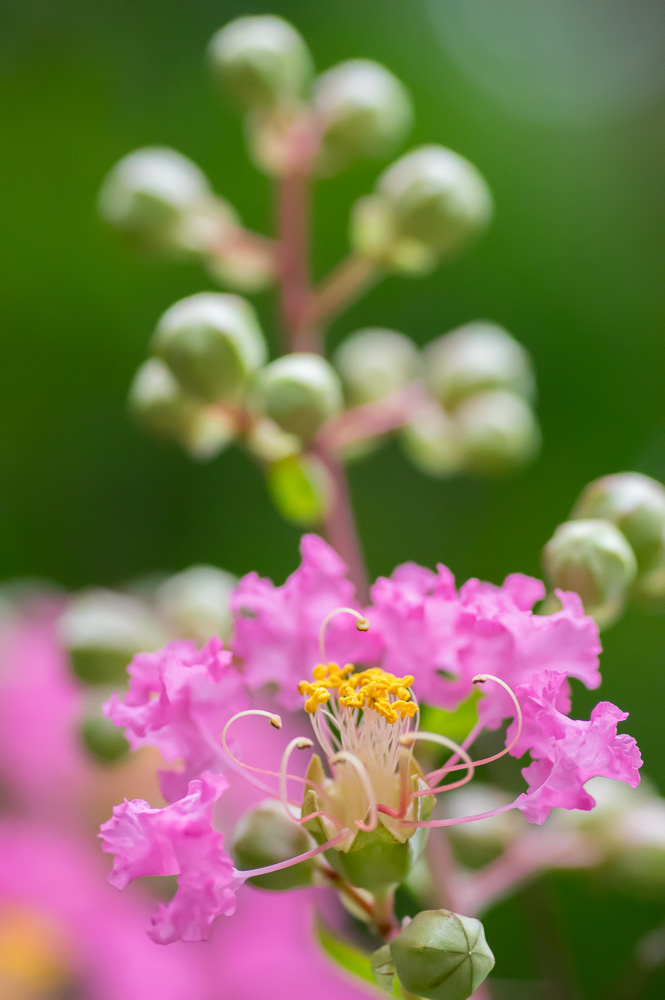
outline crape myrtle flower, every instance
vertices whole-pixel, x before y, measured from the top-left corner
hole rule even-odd
[[[432,828],[468,823],[517,808],[533,823],[542,823],[552,808],[591,809],[595,803],[583,784],[601,774],[637,786],[641,759],[634,739],[616,731],[627,715],[606,701],[597,705],[588,721],[570,719],[569,676],[598,687],[598,631],[574,594],[559,594],[563,610],[550,616],[533,615],[532,607],[545,593],[539,581],[515,574],[500,587],[471,580],[457,592],[452,575],[442,566],[434,573],[409,563],[374,585],[370,607],[359,612],[345,603],[354,593],[341,560],[320,538],[303,538],[301,567],[279,588],[253,574],[242,579],[231,602],[235,618],[234,659],[212,640],[200,653],[175,643],[151,660],[159,669],[145,674],[138,705],[139,737],[185,757],[185,772],[191,779],[185,793],[160,810],[139,799],[119,806],[102,829],[104,850],[115,855],[111,881],[120,888],[140,875],[178,875],[179,887],[173,901],[156,912],[150,933],[157,942],[206,938],[217,915],[233,913],[239,888],[246,882],[325,855],[325,861],[349,884],[374,893],[406,879]],[[239,773],[283,806],[284,815],[310,833],[316,845],[296,856],[238,871],[223,844],[226,781],[220,770]],[[437,795],[468,784],[478,768],[510,753],[519,757],[528,752],[532,761],[522,770],[529,789],[506,804],[477,815],[431,819]],[[258,730],[248,748],[234,740],[231,733],[240,719],[282,730],[283,717],[251,700],[267,686],[289,707],[299,700],[311,722],[312,737],[297,734],[265,761],[254,761],[269,752],[268,728]],[[479,721],[461,745],[440,733],[419,730],[420,700],[451,709],[466,699],[480,685]],[[473,759],[469,749],[484,728],[495,730],[510,719],[503,747],[481,759]],[[426,774],[416,754],[421,741],[434,743],[453,753],[443,765]],[[144,663],[130,667],[135,693],[109,707],[117,722],[133,708]],[[305,777],[290,768],[295,753],[314,749]],[[250,708],[242,706],[241,676],[247,684]],[[202,691],[205,712],[197,710]],[[203,770],[194,775],[197,758]]]

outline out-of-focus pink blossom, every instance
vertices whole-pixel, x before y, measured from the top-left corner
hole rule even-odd
[[[167,950],[158,948],[142,934],[149,909],[144,897],[119,897],[102,878],[97,853],[89,838],[70,833],[66,836],[47,826],[5,819],[0,824],[0,923],[18,913],[52,929],[58,944],[58,962],[73,985],[75,993],[89,1000],[145,1000],[151,996],[164,1000],[214,1000],[219,994],[199,954],[183,945]]]
[[[129,665],[130,687],[124,698],[114,694],[105,707],[105,713],[117,725],[125,728],[125,734],[133,750],[145,744],[158,748],[166,762],[183,761],[183,772],[162,772],[162,790],[166,798],[172,801],[185,793],[189,781],[206,770],[224,766],[219,737],[224,723],[235,713],[248,707],[242,679],[231,663],[232,654],[224,649],[220,639],[214,637],[199,651],[194,642],[187,640],[172,642],[158,652],[138,654]]]
[[[69,671],[67,658],[57,641],[56,627],[64,602],[50,598],[37,598],[9,611],[0,626],[0,780],[10,805],[29,815],[47,815],[51,824],[69,824],[73,811],[88,800],[93,782],[93,768],[82,751],[77,729],[82,707],[82,692]]]
[[[632,787],[639,785],[642,759],[635,740],[626,734],[617,734],[617,725],[629,716],[609,702],[601,702],[594,707],[589,721],[570,719],[557,708],[559,690],[565,682],[565,675],[547,671],[530,682],[517,688],[516,694],[524,712],[525,726],[518,742],[511,752],[517,757],[529,750],[534,761],[522,771],[530,789],[518,799],[517,804],[528,820],[535,823],[543,823],[552,808],[591,810],[595,805],[595,800],[583,787],[592,777],[603,776],[623,781]]]
[[[319,661],[318,635],[323,620],[330,611],[353,602],[355,589],[346,576],[346,566],[336,553],[321,539],[314,535],[304,535],[300,543],[301,565],[280,587],[270,581],[251,572],[241,580],[231,600],[234,623],[233,650],[243,661],[243,670],[248,684],[253,688],[277,684],[277,700],[288,708],[301,707],[296,685],[301,679],[310,675],[312,666]],[[331,658],[343,662],[358,656],[366,658],[370,653],[371,636],[357,633],[349,619],[339,617],[330,627],[326,638],[327,650]]]
[[[195,941],[208,939],[213,921],[219,916],[232,914],[236,907],[235,889],[237,885],[231,860],[225,851],[223,837],[213,826],[213,807],[228,784],[223,776],[206,773],[200,779],[192,781],[185,797],[163,808],[153,808],[143,800],[126,801],[114,809],[112,818],[101,827],[103,850],[115,856],[109,880],[116,888],[123,889],[136,877],[178,875],[178,888],[171,902],[159,906],[153,915],[148,933],[154,941],[164,944],[178,940]]]

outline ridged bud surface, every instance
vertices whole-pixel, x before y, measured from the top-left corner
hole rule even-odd
[[[640,573],[650,570],[658,563],[665,550],[665,487],[654,479],[638,473],[622,473],[603,477],[589,484],[580,497],[573,511],[573,518],[598,518],[610,521],[620,529],[635,553]]]

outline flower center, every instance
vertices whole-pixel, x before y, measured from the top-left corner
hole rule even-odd
[[[319,707],[329,703],[334,692],[332,707],[336,704],[345,709],[369,710],[375,712],[391,725],[400,719],[411,718],[418,710],[417,704],[411,700],[410,686],[414,679],[411,675],[400,678],[377,667],[354,673],[354,664],[348,663],[342,667],[332,662],[318,665],[313,669],[313,683],[303,679],[298,685],[298,693],[307,698],[304,707],[309,714],[315,714]]]

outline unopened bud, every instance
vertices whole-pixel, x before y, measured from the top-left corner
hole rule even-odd
[[[160,147],[148,147],[129,154],[119,161],[106,177],[99,194],[98,206],[100,214],[105,221],[140,244],[150,248],[171,248],[178,243],[178,230],[189,212],[198,210],[211,196],[209,181],[198,166],[186,157],[172,149]]]
[[[553,588],[574,591],[580,595],[586,611],[604,625],[609,624],[621,610],[628,590],[636,576],[637,566],[634,553],[622,533],[609,521],[585,519],[563,523],[559,526],[543,550],[543,563],[546,574]]]
[[[503,472],[526,463],[536,455],[540,445],[540,432],[530,404],[520,397],[504,391],[494,390],[469,397],[461,403],[455,413],[455,420],[467,466],[474,471],[490,474]]]
[[[581,495],[573,511],[573,518],[599,518],[610,521],[618,527],[633,549],[640,573],[646,572],[656,566],[665,551],[665,487],[655,480],[639,473],[621,473],[600,478],[587,486]]]
[[[313,104],[321,130],[320,167],[323,173],[333,174],[358,158],[388,155],[404,138],[412,122],[412,110],[410,98],[402,83],[383,66],[370,60],[357,59],[344,62],[322,74],[314,84]]]
[[[156,649],[166,641],[162,626],[141,601],[135,598],[99,589],[83,593],[74,599],[59,621],[59,638],[69,654],[73,671],[81,680],[94,685],[107,684],[124,676],[126,667],[134,655],[142,651]]]
[[[395,974],[395,967],[390,950],[390,946],[387,943],[375,951],[371,956],[371,967],[374,978],[378,985],[388,994],[393,995],[393,991]]]
[[[468,1000],[494,967],[495,959],[486,941],[483,926],[479,920],[441,909],[420,912],[389,944],[398,979],[407,991],[427,1000]]]
[[[242,817],[235,830],[231,850],[236,865],[241,871],[263,867],[284,861],[304,853],[314,846],[310,837],[303,827],[287,816],[281,804],[273,800],[267,800],[251,810]],[[315,863],[313,858],[288,868],[250,879],[248,883],[259,888],[274,890],[286,890],[311,884]]]
[[[400,441],[405,454],[414,465],[427,475],[444,478],[453,475],[463,467],[464,455],[455,423],[433,400],[430,405],[421,407],[411,421],[401,430]]]
[[[480,321],[468,324],[434,340],[424,350],[424,368],[426,383],[432,395],[448,408],[454,408],[461,400],[485,390],[502,389],[529,399],[534,395],[534,376],[528,352],[502,328],[492,323]]]
[[[318,354],[294,353],[280,358],[267,365],[259,374],[256,381],[255,401],[260,410],[286,431],[307,440],[312,438],[326,421],[341,410],[343,405],[341,384],[338,375],[329,363]]]
[[[454,152],[439,146],[424,146],[404,156],[386,170],[379,179],[376,193],[357,203],[352,220],[352,242],[359,253],[400,271],[423,273],[433,269],[441,256],[454,253],[485,228],[491,216],[492,208],[491,195],[483,178],[472,164]]]
[[[266,354],[266,345],[253,307],[239,296],[217,293],[200,293],[179,301],[166,312],[159,321],[151,346],[154,353],[165,362],[186,391],[196,398],[208,403],[235,398],[250,375],[263,364]]]
[[[267,107],[297,99],[302,93],[313,72],[312,58],[303,38],[286,20],[272,15],[240,17],[217,32],[210,41],[209,54],[213,72],[232,99],[245,109]]]
[[[335,353],[334,361],[342,379],[348,401],[354,406],[379,400],[404,388],[419,374],[419,353],[413,341],[402,333],[384,328],[366,328],[358,331],[347,337]]]
[[[129,750],[129,744],[120,728],[116,727],[114,723],[102,714],[102,704],[111,693],[106,690],[89,700],[83,717],[80,724],[80,737],[87,751],[97,760],[104,763],[114,762],[125,756]]]
[[[213,254],[208,255],[206,262],[208,272],[225,286],[244,292],[257,292],[269,287],[274,281],[276,270],[274,253],[268,247],[256,242],[243,239],[241,231],[236,231],[238,235],[221,244]]]
[[[189,568],[166,580],[158,590],[157,599],[160,609],[172,625],[174,634],[205,643],[213,634],[225,639],[231,634],[232,620],[229,605],[230,597],[237,583],[237,579],[232,574],[212,566],[201,565]]]

